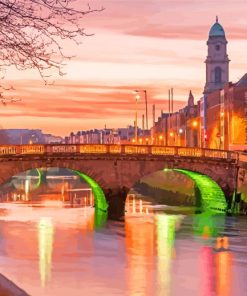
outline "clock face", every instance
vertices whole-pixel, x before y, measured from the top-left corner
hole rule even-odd
[[[218,43],[215,47],[215,48],[218,52],[220,49],[220,45]]]

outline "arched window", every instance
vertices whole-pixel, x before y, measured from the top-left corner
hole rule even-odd
[[[215,70],[215,83],[221,83],[222,81],[222,69],[220,67],[216,67]]]

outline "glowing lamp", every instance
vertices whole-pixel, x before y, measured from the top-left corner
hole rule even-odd
[[[197,127],[198,126],[198,122],[197,121],[193,121],[192,125],[194,126],[192,127]]]

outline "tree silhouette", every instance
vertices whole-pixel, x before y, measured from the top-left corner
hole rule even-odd
[[[45,82],[51,74],[50,69],[56,69],[59,75],[64,75],[62,68],[66,59],[73,58],[64,53],[62,46],[62,41],[66,39],[72,40],[78,45],[84,36],[90,36],[86,34],[82,24],[82,18],[89,14],[102,11],[103,8],[97,9],[93,9],[83,1],[75,0],[0,0],[0,71],[5,71],[8,66],[14,66],[19,70],[23,70],[36,68]]]

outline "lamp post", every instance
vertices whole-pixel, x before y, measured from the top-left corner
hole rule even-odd
[[[135,90],[134,92],[137,94],[141,92],[145,93],[144,94],[145,100],[145,106],[146,120],[146,128],[148,131],[148,115],[147,100],[147,90]]]
[[[135,91],[134,94],[135,92],[135,103],[136,101],[135,107],[136,111],[135,109],[135,143],[138,144],[137,139],[138,141],[138,126],[137,121],[138,117],[137,112],[137,103],[140,98],[140,94],[139,96],[138,92]]]
[[[179,141],[179,145],[177,145],[181,147],[182,145],[181,146],[182,142],[182,139],[181,139],[183,132],[185,137],[185,133],[183,129],[181,128],[180,127],[178,131]]]
[[[196,134],[197,142],[197,146],[201,147],[201,139],[200,128],[199,124],[197,120],[193,120],[192,125],[192,126],[196,131],[197,129]]]

